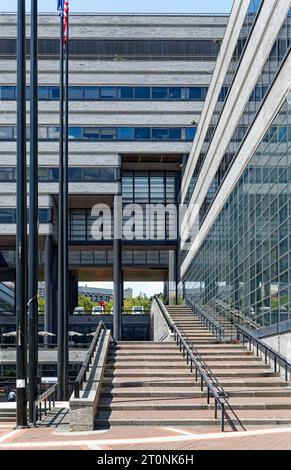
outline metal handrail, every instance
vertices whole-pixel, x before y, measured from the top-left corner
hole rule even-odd
[[[222,301],[220,299],[216,299],[212,301],[215,304],[214,308],[220,307],[227,311],[227,319],[230,323],[235,324],[236,324],[233,319],[233,318],[237,318],[238,320],[242,320],[243,322],[248,324],[252,326],[255,329],[259,329],[259,327],[253,320],[253,319],[247,317],[241,312],[228,306]]]
[[[53,385],[39,396],[37,398],[34,402],[33,415],[33,424],[35,427],[37,420],[41,421],[42,417],[42,403],[44,403],[44,416],[48,415],[47,414],[47,411],[51,412],[52,406],[51,407],[52,403],[54,408],[55,406],[56,391],[57,389],[58,383],[57,383]],[[47,401],[48,403],[48,409],[47,406]]]
[[[204,324],[205,325],[214,333],[216,337],[220,339],[220,342],[224,337],[225,339],[225,334],[224,330],[211,316],[206,313],[202,307],[194,303],[190,296],[185,299],[185,301],[186,305],[197,315]]]
[[[237,329],[237,334],[238,340],[242,340],[243,345],[248,344],[251,351],[253,345],[256,350],[257,357],[259,357],[259,352],[263,353],[265,357],[265,364],[268,364],[268,359],[273,360],[274,366],[274,372],[277,373],[278,365],[284,368],[285,374],[285,381],[288,382],[288,373],[289,375],[289,381],[291,378],[291,362],[289,362],[287,358],[259,339],[253,335],[248,331],[244,328],[239,325],[235,325]]]
[[[221,386],[217,387],[218,381],[214,384],[206,371],[199,362],[197,355],[196,357],[190,346],[179,329],[171,319],[165,307],[157,296],[154,296],[159,309],[174,335],[175,340],[177,345],[183,353],[183,357],[186,357],[187,363],[190,367],[192,373],[195,365],[195,378],[198,382],[198,372],[200,376],[201,386],[201,391],[204,391],[204,384],[207,388],[207,404],[209,404],[212,396],[214,400],[214,416],[216,420],[218,416],[218,407],[221,411],[221,431],[224,432],[225,428],[225,417],[233,430],[236,430],[230,417],[226,411],[224,406],[228,405],[230,411],[233,411],[228,401],[228,396]],[[201,357],[198,352],[197,350],[198,355]]]
[[[87,370],[88,370],[90,364],[96,349],[100,336],[102,332],[108,330],[102,321],[100,321],[97,328],[93,338],[90,346],[86,355],[86,357],[80,370],[76,380],[74,383],[74,397],[79,399],[80,395],[80,391],[82,388],[83,383],[85,379]]]
[[[277,373],[278,365],[284,369],[285,373],[285,381],[288,382],[288,373],[291,380],[291,362],[289,362],[287,358],[259,339],[248,330],[247,330],[236,322],[234,318],[236,317],[240,318],[242,317],[233,310],[229,309],[229,312],[233,312],[231,317],[227,320],[235,327],[236,331],[237,340],[240,341],[242,340],[243,345],[248,344],[250,352],[252,349],[252,345],[255,348],[257,357],[259,357],[259,352],[263,353],[265,357],[265,364],[268,365],[268,359],[272,360],[274,364],[274,372]],[[219,304],[222,308],[226,308],[220,300]]]

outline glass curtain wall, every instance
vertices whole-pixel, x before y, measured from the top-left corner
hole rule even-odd
[[[245,326],[256,330],[291,319],[291,229],[290,225],[291,203],[290,191],[291,161],[291,109],[286,100],[225,204],[207,236],[194,258],[184,279],[185,295],[193,295],[196,302],[208,306],[221,301],[225,307],[237,312]]]

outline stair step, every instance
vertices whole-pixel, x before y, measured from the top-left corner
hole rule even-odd
[[[110,426],[159,426],[163,427],[170,426],[179,426],[183,427],[192,426],[220,426],[221,422],[220,419],[204,419],[200,418],[196,419],[181,419],[177,418],[173,419],[145,419],[147,418],[129,420],[125,419],[110,419],[109,420],[105,419],[96,419],[95,424],[97,428],[102,428]],[[240,426],[240,422],[244,425],[254,426],[265,425],[263,426],[280,425],[291,425],[291,419],[249,419],[245,419],[240,421],[235,419],[232,421],[235,426]],[[227,421],[226,424],[227,427]]]

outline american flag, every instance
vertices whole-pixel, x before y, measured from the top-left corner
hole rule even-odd
[[[68,26],[69,6],[69,0],[58,0],[57,5],[57,9],[59,12],[60,16],[64,17],[63,18],[63,33],[64,45],[66,45],[68,38]]]

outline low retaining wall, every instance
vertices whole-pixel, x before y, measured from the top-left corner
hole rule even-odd
[[[84,390],[80,392],[80,398],[75,398],[73,393],[69,401],[70,411],[70,431],[78,432],[94,430],[96,414],[101,391],[103,378],[106,365],[107,356],[110,344],[112,342],[112,338],[110,330],[107,330],[103,335],[98,346],[95,358],[95,362],[93,362],[91,370],[87,374],[87,380],[88,382]]]

